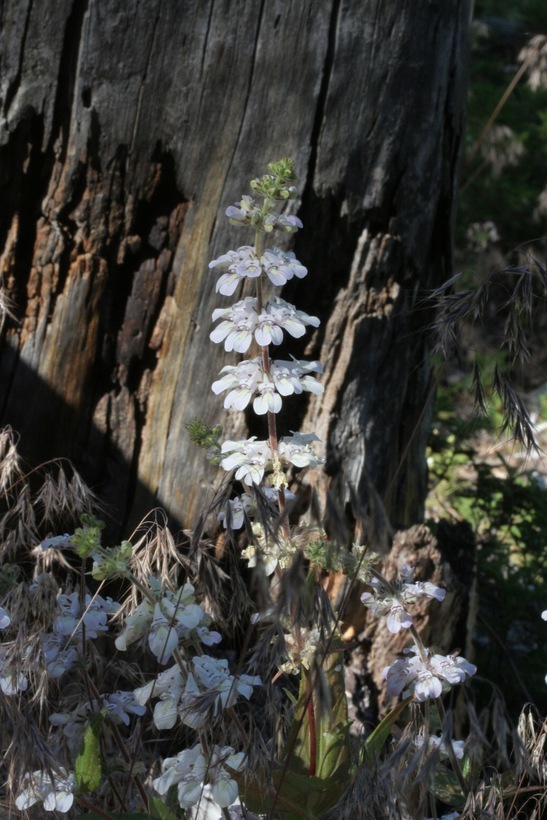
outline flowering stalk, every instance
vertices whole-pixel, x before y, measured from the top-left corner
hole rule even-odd
[[[404,565],[402,573],[402,578],[394,584],[389,582],[378,572],[371,568],[369,583],[373,591],[363,593],[360,600],[371,611],[380,615],[387,614],[386,626],[393,635],[407,628],[413,639],[414,647],[405,650],[405,657],[384,668],[383,675],[387,682],[387,695],[412,696],[415,701],[424,704],[428,723],[429,701],[434,700],[443,726],[446,717],[441,695],[455,684],[463,683],[467,677],[475,674],[477,667],[455,654],[446,656],[434,653],[425,646],[408,610],[408,605],[423,596],[435,599],[440,603],[445,599],[446,591],[430,582],[413,582],[411,567]],[[468,787],[455,752],[453,742],[449,740],[446,750],[463,795],[467,795]]]
[[[276,231],[292,233],[303,226],[299,218],[273,210],[277,202],[284,203],[296,197],[296,189],[289,184],[295,177],[292,160],[283,159],[268,166],[269,173],[251,182],[251,189],[263,198],[262,205],[248,195],[225,212],[231,223],[254,229],[254,245],[240,247],[213,260],[208,267],[224,270],[217,283],[216,291],[229,297],[246,278],[255,280],[255,296],[243,298],[227,309],[215,309],[212,320],[223,319],[209,336],[214,343],[224,343],[225,350],[245,353],[255,342],[260,350],[260,356],[222,369],[221,376],[211,387],[216,394],[229,390],[224,402],[224,407],[243,411],[251,401],[255,413],[267,416],[268,440],[262,442],[255,439],[225,442],[220,446],[220,465],[227,471],[236,470],[235,477],[249,487],[255,485],[274,497],[278,506],[285,549],[290,549],[290,529],[286,513],[287,485],[286,468],[291,465],[298,467],[314,466],[321,462],[313,450],[314,435],[293,434],[279,440],[275,415],[280,411],[283,397],[308,391],[319,394],[323,389],[312,374],[322,372],[318,362],[272,360],[269,346],[281,344],[285,331],[297,339],[305,334],[306,326],[318,326],[320,320],[297,309],[278,296],[265,302],[263,284],[266,280],[280,287],[294,277],[303,278],[308,271],[294,256],[275,247],[265,248],[265,237]],[[223,512],[221,517],[235,529],[243,525],[244,517],[250,513],[253,501],[245,494],[230,502],[230,517]],[[279,549],[263,543],[269,573],[275,571],[279,562]],[[246,556],[253,561],[256,557],[256,551]]]

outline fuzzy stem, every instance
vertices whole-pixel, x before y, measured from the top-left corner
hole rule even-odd
[[[290,533],[288,520],[285,513],[286,507],[286,503],[284,487],[280,486],[278,489],[278,504],[283,535],[288,540]],[[268,410],[267,416],[268,420],[268,434],[270,447],[273,453],[278,453],[279,445],[277,431],[275,414]],[[271,363],[268,345],[263,345],[261,351],[263,372],[271,379]],[[262,274],[256,279],[257,311],[259,315],[263,309],[263,297]],[[264,236],[262,232],[256,230],[255,237],[255,252],[259,260],[261,258],[264,248]]]

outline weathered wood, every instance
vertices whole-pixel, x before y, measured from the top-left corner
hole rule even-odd
[[[429,398],[428,346],[421,333],[426,314],[413,310],[430,288],[449,276],[455,176],[462,131],[469,14],[469,3],[357,0],[247,2],[243,0],[127,0],[122,4],[109,0],[5,0],[0,9],[0,185],[3,207],[0,217],[1,271],[21,323],[9,325],[0,357],[0,420],[21,432],[23,449],[32,460],[68,455],[116,512],[121,525],[137,520],[155,503],[163,504],[177,522],[193,520],[205,501],[216,472],[187,438],[184,424],[195,415],[216,423],[222,418],[221,404],[209,388],[226,357],[209,339],[211,309],[220,304],[206,263],[217,254],[245,242],[221,215],[269,160],[293,155],[301,176],[302,198],[296,203],[306,228],[297,239],[298,256],[310,269],[310,277],[286,291],[288,300],[320,316],[325,324],[309,346],[326,364],[326,395],[310,404],[305,423],[326,441],[328,474],[339,479],[341,497],[348,478],[360,489],[365,466],[398,524],[419,518],[424,490],[423,448]],[[231,433],[245,433],[237,413],[226,424]]]

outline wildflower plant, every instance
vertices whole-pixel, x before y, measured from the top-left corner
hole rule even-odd
[[[214,311],[211,341],[247,358],[224,365],[211,387],[228,411],[254,412],[265,428],[264,438],[222,439],[222,428],[195,419],[187,425],[191,436],[241,489],[217,504],[215,525],[267,592],[248,614],[243,648],[234,654],[207,604],[216,590],[200,588],[200,566],[210,553],[191,548],[189,556],[180,557],[165,529],[156,526],[154,537],[109,548],[102,545],[103,527],[90,504],[77,503],[79,523],[67,532],[48,514],[13,533],[14,509],[26,505],[3,475],[19,477],[12,434],[1,432],[0,489],[9,505],[4,520],[4,564],[0,566],[0,718],[18,731],[1,752],[11,763],[9,810],[75,815],[77,809],[96,816],[161,820],[194,817],[317,817],[328,811],[351,812],[352,789],[375,783],[395,722],[412,706],[413,733],[407,728],[386,767],[401,760],[425,787],[433,814],[438,796],[449,809],[463,809],[468,798],[470,757],[463,740],[454,740],[442,696],[475,673],[476,667],[456,653],[447,655],[423,643],[413,616],[413,605],[422,598],[439,607],[446,591],[429,581],[416,580],[412,568],[404,565],[400,578],[390,582],[380,573],[381,559],[366,543],[342,550],[315,520],[294,517],[293,472],[321,466],[314,432],[278,432],[277,417],[285,402],[303,393],[322,394],[320,362],[273,356],[275,347],[318,326],[319,321],[270,291],[308,273],[292,252],[278,247],[274,237],[294,234],[303,224],[284,207],[296,197],[293,161],[285,159],[269,165],[267,174],[251,181],[251,192],[225,212],[232,225],[252,233],[252,242],[220,255],[208,265],[218,276],[216,292],[230,298],[241,288],[252,293]],[[401,699],[366,738],[351,738],[344,678],[344,647],[338,628],[341,615],[333,611],[322,582],[326,572],[339,572],[367,586],[360,599],[370,615],[384,619],[389,634],[409,637],[407,648],[383,670],[387,696]],[[36,564],[31,577],[21,577],[10,562],[25,531]],[[32,754],[18,761],[17,737],[33,738]],[[41,500],[61,495],[49,481],[38,494]],[[378,816],[373,798],[363,817]],[[201,545],[201,528],[191,544]],[[223,578],[215,559],[215,578]]]

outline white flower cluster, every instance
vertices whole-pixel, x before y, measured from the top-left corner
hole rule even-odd
[[[315,453],[312,444],[319,439],[313,434],[290,433],[292,435],[283,437],[279,442],[278,449],[274,455],[270,441],[257,441],[255,436],[245,440],[236,441],[228,440],[224,442],[221,448],[221,466],[227,471],[236,470],[235,478],[250,486],[254,484],[260,484],[266,471],[275,465],[275,455],[283,463],[291,464],[297,467],[314,467],[323,462]]]
[[[154,709],[154,723],[158,729],[169,729],[174,727],[178,719],[186,725],[194,729],[200,729],[211,719],[220,715],[223,710],[234,705],[240,696],[249,699],[255,686],[261,686],[261,679],[257,676],[242,675],[234,676],[230,674],[227,660],[204,655],[194,657],[190,665],[176,665],[164,671],[154,680],[135,691],[135,700],[140,704],[146,704],[150,698],[160,698]]]
[[[391,696],[396,696],[402,693],[404,697],[412,695],[415,700],[421,702],[439,697],[443,691],[448,691],[452,685],[463,683],[467,677],[475,674],[477,667],[461,657],[451,655],[445,656],[437,654],[431,654],[429,650],[420,651],[416,646],[404,650],[406,657],[397,660],[392,664],[384,668],[383,675],[387,683],[387,693]]]
[[[261,679],[256,676],[230,674],[228,660],[199,655],[187,661],[176,653],[177,663],[162,672],[148,683],[131,693],[117,693],[105,699],[104,706],[114,720],[128,722],[128,713],[141,714],[150,700],[154,700],[153,721],[158,730],[171,730],[178,721],[193,729],[200,730],[237,702],[240,697],[249,699],[255,686],[261,686]],[[187,583],[176,591],[164,590],[159,580],[150,577],[151,600],[144,600],[126,620],[124,629],[115,642],[120,651],[139,639],[147,640],[150,649],[161,664],[167,663],[181,643],[213,645],[221,641],[220,634],[209,629],[210,618],[195,601],[193,585]],[[164,761],[161,776],[153,782],[154,788],[163,796],[171,786],[176,785],[180,807],[187,809],[198,803],[206,786],[212,790],[213,798],[220,807],[227,807],[238,798],[237,783],[231,777],[228,770],[237,771],[243,766],[245,755],[235,755],[233,749],[215,747],[214,752],[206,751],[199,744]],[[65,718],[60,716],[60,726]]]
[[[152,589],[156,591],[156,601],[145,600],[126,618],[124,631],[115,640],[116,649],[124,652],[129,645],[142,637],[147,637],[149,647],[160,664],[166,664],[171,658],[175,650],[183,640],[189,642],[195,637],[202,643],[209,646],[219,643],[221,639],[220,633],[209,629],[211,619],[195,601],[194,588],[191,584],[187,583],[177,591],[163,590],[155,579],[150,579]]]
[[[121,605],[110,598],[105,599],[98,595],[92,596],[87,592],[82,606],[79,593],[75,592],[70,594],[61,594],[58,598],[58,606],[61,612],[55,619],[50,633],[44,634],[42,638],[42,650],[45,657],[47,670],[53,678],[59,678],[77,662],[81,648],[81,639],[84,628],[86,639],[96,640],[100,634],[108,631],[108,616],[118,611]]]
[[[414,633],[415,646],[404,650],[405,657],[397,660],[383,670],[388,695],[397,696],[402,693],[404,697],[413,696],[414,700],[421,702],[439,697],[443,691],[448,691],[452,685],[464,682],[467,676],[474,675],[478,668],[465,659],[454,655],[445,656],[433,653],[422,645]],[[404,565],[401,580],[387,586],[376,574],[367,582],[374,592],[364,592],[360,600],[371,611],[381,616],[387,614],[386,625],[390,633],[397,634],[403,628],[409,629],[413,624],[413,619],[406,607],[422,596],[431,597],[442,603],[446,595],[446,591],[430,582],[414,582],[412,568],[408,565]]]
[[[302,227],[302,223],[299,218],[295,216],[282,214],[271,212],[265,214],[263,208],[256,204],[256,201],[250,196],[244,195],[239,203],[233,206],[229,206],[226,211],[226,215],[229,219],[230,223],[236,225],[249,226],[268,233],[278,230],[291,233]],[[290,192],[294,194],[294,189]]]
[[[301,279],[307,275],[307,270],[292,253],[273,246],[264,250],[261,235],[274,231],[293,232],[302,227],[301,221],[295,216],[274,212],[274,202],[294,199],[297,190],[286,183],[295,177],[291,161],[282,160],[269,166],[270,173],[251,182],[251,187],[263,195],[265,201],[260,206],[252,196],[243,196],[240,201],[225,211],[232,224],[251,227],[257,237],[256,246],[243,245],[222,255],[210,262],[209,267],[222,271],[215,290],[225,296],[232,296],[245,279],[256,281],[256,295],[244,297],[229,307],[214,309],[212,316],[213,323],[220,320],[209,336],[214,343],[223,343],[226,351],[245,354],[253,343],[262,349],[261,354],[237,364],[224,366],[211,388],[217,395],[226,391],[224,408],[243,411],[252,403],[253,411],[260,416],[268,414],[270,438],[264,442],[253,437],[243,441],[227,441],[222,444],[219,463],[227,471],[236,470],[235,478],[248,486],[261,484],[268,473],[269,483],[278,488],[286,486],[283,469],[291,464],[297,467],[313,467],[321,462],[310,443],[317,437],[297,434],[278,440],[272,415],[280,412],[284,397],[310,392],[319,395],[324,390],[314,375],[323,372],[320,362],[296,360],[271,360],[268,347],[282,344],[285,332],[295,338],[303,337],[308,326],[318,327],[319,319],[306,313],[278,296],[272,297],[264,304],[262,298],[262,283],[268,281],[279,288],[295,277]],[[242,526],[244,519],[245,502],[239,502],[230,511]]]
[[[278,296],[270,300],[259,313],[257,297],[246,297],[227,308],[220,308],[213,310],[212,321],[222,320],[210,334],[211,340],[216,343],[224,342],[224,348],[228,352],[246,353],[254,339],[262,347],[272,344],[279,345],[283,340],[285,331],[295,338],[299,338],[305,334],[307,325],[318,327],[319,319],[295,308],[295,307]]]
[[[257,394],[253,401],[253,410],[258,415],[263,415],[268,412],[277,413],[281,410],[283,397],[308,391],[320,396],[324,388],[311,373],[322,373],[322,366],[317,362],[273,360],[270,364],[270,372],[265,374],[261,356],[250,360],[240,362],[237,366],[225,365],[220,372],[223,376],[212,384],[213,391],[217,394],[229,390],[223,405],[227,409],[231,408],[241,411],[246,409],[254,395]]]
[[[75,779],[73,773],[67,773],[64,769],[60,769],[54,778],[50,772],[36,771],[25,775],[26,786],[16,799],[15,804],[19,811],[25,811],[38,802],[42,801],[44,810],[48,812],[67,813],[72,806],[74,799]]]
[[[393,585],[394,592],[387,589],[377,577],[372,577],[369,583],[374,592],[366,592],[361,595],[361,601],[370,611],[380,616],[387,614],[386,624],[389,631],[394,634],[398,633],[402,628],[409,628],[414,621],[406,608],[409,604],[414,603],[418,597],[424,596],[431,597],[440,602],[444,600],[447,591],[429,582],[413,582],[412,577],[412,568],[406,564],[402,571],[402,579]]]
[[[254,278],[260,276],[264,273],[275,286],[282,286],[293,277],[302,278],[307,275],[307,269],[297,260],[293,252],[285,252],[277,248],[267,249],[259,258],[253,246],[243,246],[234,251],[230,251],[209,263],[209,269],[216,268],[228,271],[220,277],[216,286],[216,291],[230,297],[244,278]]]
[[[179,805],[184,809],[191,808],[199,801],[207,784],[211,787],[212,797],[221,808],[226,808],[236,801],[238,794],[238,787],[231,774],[242,770],[245,763],[245,753],[235,753],[233,748],[215,746],[209,755],[204,755],[201,745],[197,744],[194,748],[183,750],[175,757],[164,759],[161,775],[153,781],[153,786],[160,795],[165,795],[172,786],[176,786]]]

